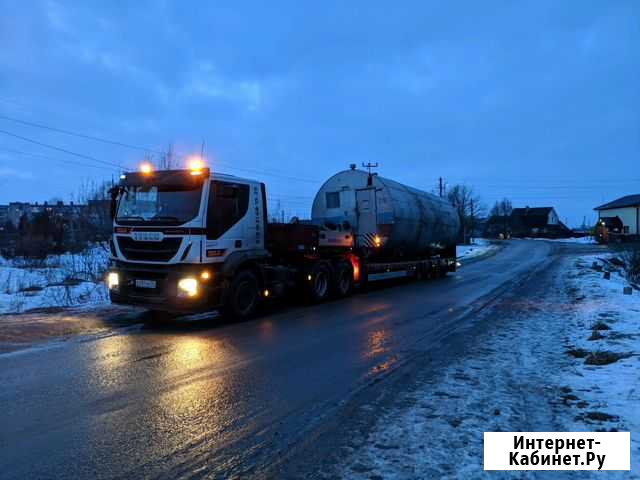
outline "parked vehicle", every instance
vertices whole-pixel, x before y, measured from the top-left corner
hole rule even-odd
[[[110,244],[112,259],[107,279],[112,303],[140,305],[157,311],[194,312],[220,308],[230,315],[241,318],[252,316],[261,303],[294,292],[302,293],[310,302],[320,302],[332,296],[347,296],[356,287],[372,281],[393,276],[442,276],[456,268],[455,241],[460,226],[456,210],[443,199],[379,176],[352,168],[334,175],[321,187],[314,200],[311,222],[268,223],[265,183],[212,172],[198,164],[187,170],[154,171],[147,165],[139,172],[124,174],[112,194],[113,236]]]
[[[601,244],[616,243],[621,243],[624,237],[623,236],[624,228],[622,220],[617,216],[613,217],[601,217],[598,221],[595,228],[595,238],[597,242]]]

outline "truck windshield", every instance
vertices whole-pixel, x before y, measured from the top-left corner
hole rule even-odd
[[[162,186],[146,185],[144,186],[131,186],[124,188],[121,194],[117,212],[116,222],[126,224],[146,223],[163,224],[182,224],[194,218],[199,210],[202,190],[202,186]]]

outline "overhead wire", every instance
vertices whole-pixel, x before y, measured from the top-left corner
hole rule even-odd
[[[95,162],[111,166],[121,170],[125,168],[121,165],[96,158],[92,156],[76,152],[60,147],[26,137],[10,132],[0,129],[0,133],[28,142],[58,151],[81,158],[87,159]]]
[[[143,146],[135,145],[116,140],[86,134],[65,129],[58,128],[43,124],[19,119],[5,115],[0,114],[0,118],[5,120],[24,125],[34,127],[81,138],[113,145],[142,151],[151,153],[164,154],[165,152],[147,147]]]
[[[599,179],[597,183],[577,184],[537,185],[521,183],[516,180],[509,180],[504,182],[494,181],[490,183],[478,182],[459,182],[470,184],[479,188],[493,188],[520,189],[517,195],[497,194],[479,195],[489,200],[509,197],[513,199],[542,200],[548,199],[559,200],[587,196],[589,193],[580,190],[591,190],[595,188],[609,187],[613,185],[633,185],[640,183],[640,179],[623,181],[612,179]],[[28,121],[0,114],[0,118],[11,122],[86,139],[147,152],[162,153],[161,151],[112,139],[90,135],[71,130],[63,129],[40,123]],[[93,156],[73,151],[14,133],[0,129],[0,133],[47,148],[114,168],[123,169],[122,165],[99,159]],[[257,174],[292,181],[319,184],[320,180],[307,178],[258,169],[233,166],[225,162],[217,162],[226,169]],[[41,155],[13,150],[13,153],[39,157],[53,161],[84,166],[92,168],[107,168],[99,166],[70,160],[55,159]],[[303,204],[308,202],[311,196],[293,195],[281,195],[279,199],[269,198],[273,201],[282,200],[292,204]],[[559,195],[551,191],[561,189],[575,192]],[[8,152],[12,150],[6,147],[1,147]],[[528,194],[521,191],[523,190],[532,192]],[[579,179],[571,179],[572,183]]]
[[[2,146],[0,146],[0,150],[6,151],[12,153],[19,155],[35,157],[42,158],[49,161],[59,162],[67,164],[99,169],[106,170],[113,172],[113,168],[100,165],[94,165],[76,161],[72,160],[55,158],[50,157],[45,155],[18,150]]]

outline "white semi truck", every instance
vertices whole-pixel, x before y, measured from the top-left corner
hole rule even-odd
[[[124,174],[112,193],[113,236],[110,243],[111,263],[107,278],[111,301],[118,304],[138,305],[162,312],[195,312],[219,309],[234,317],[245,318],[254,315],[263,302],[286,296],[299,298],[302,293],[310,302],[320,302],[332,296],[347,296],[357,286],[389,276],[442,276],[456,268],[455,245],[460,226],[456,210],[443,199],[373,174],[351,168],[333,176],[320,188],[313,203],[311,222],[268,223],[265,183],[213,172],[199,163],[188,169],[155,171],[147,164],[138,172]]]

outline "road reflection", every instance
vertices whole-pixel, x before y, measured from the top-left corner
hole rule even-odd
[[[128,335],[116,335],[97,340],[95,343],[95,350],[96,354],[92,362],[89,366],[89,371],[88,380],[90,385],[101,393],[108,394],[127,386],[128,372],[129,370],[128,365],[135,359],[135,355],[137,351],[137,342],[134,336]]]
[[[367,357],[374,357],[385,352],[389,350],[388,344],[389,332],[385,329],[367,333],[367,348],[363,354]]]
[[[174,353],[175,361],[179,362],[181,368],[188,368],[193,367],[204,360],[206,354],[208,361],[219,359],[220,354],[220,350],[216,348],[217,341],[211,338],[189,337],[184,338],[180,337],[176,337],[177,342],[174,347]],[[210,356],[213,352],[214,356]]]
[[[147,333],[108,338],[95,343],[98,354],[89,368],[94,392],[99,400],[95,404],[98,410],[89,425],[89,450],[117,456],[121,461],[115,469],[126,476],[144,476],[144,466],[147,462],[162,464],[164,459],[188,456],[197,463],[199,453],[216,451],[216,441],[239,428],[236,424],[246,406],[237,399],[238,379],[232,369],[233,359],[239,360],[237,350],[226,348],[222,340],[214,336],[177,333],[169,335],[158,342],[155,333]],[[128,451],[136,452],[136,459],[125,456]]]

